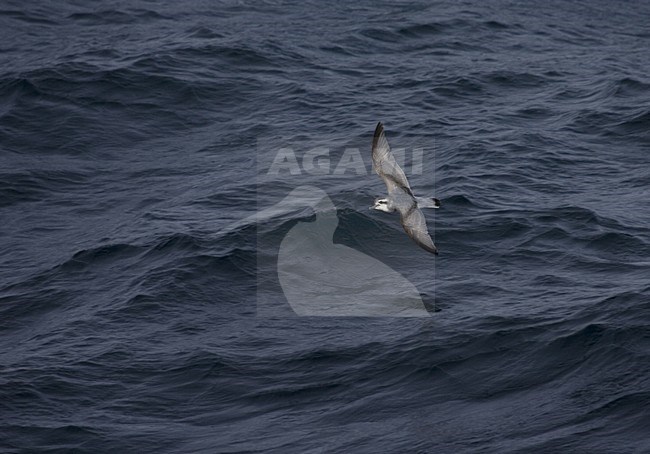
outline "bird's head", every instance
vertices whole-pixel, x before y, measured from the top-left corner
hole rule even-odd
[[[391,212],[391,211],[388,206],[388,199],[384,198],[379,198],[375,200],[374,205],[369,208],[373,209],[386,212]]]

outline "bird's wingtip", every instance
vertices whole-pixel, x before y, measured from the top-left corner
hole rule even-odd
[[[374,153],[374,151],[382,134],[384,130],[382,122],[378,122],[374,133],[373,140],[372,148]]]

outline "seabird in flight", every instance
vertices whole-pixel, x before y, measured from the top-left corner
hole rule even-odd
[[[399,212],[401,219],[401,223],[407,235],[421,247],[429,252],[437,255],[438,251],[428,232],[426,220],[420,208],[440,208],[440,201],[435,198],[416,197],[413,193],[404,172],[397,163],[392,153],[384,132],[384,127],[380,121],[375,130],[372,147],[373,168],[386,184],[388,193],[387,197],[376,199],[374,205],[369,208],[387,212]]]

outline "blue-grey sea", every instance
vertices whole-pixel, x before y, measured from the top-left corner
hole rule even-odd
[[[0,1],[0,453],[648,453],[650,449],[650,5],[645,1],[380,0],[338,1],[37,1]],[[261,218],[254,215],[284,198],[298,184],[324,190],[338,211],[333,242],[378,260],[409,280],[426,299],[428,317],[299,316],[278,284],[277,258],[282,240],[294,226],[316,222],[309,206]],[[371,171],[370,152],[374,128],[382,120],[392,147],[422,151],[422,172],[407,172],[414,193],[439,197],[442,208],[425,214],[440,255],[419,249],[404,233],[396,216],[367,209],[386,187]],[[297,154],[325,146],[331,153],[331,170],[311,173],[297,157],[298,170],[266,185],[267,161],[282,149]],[[335,166],[349,147],[365,160],[335,173]]]

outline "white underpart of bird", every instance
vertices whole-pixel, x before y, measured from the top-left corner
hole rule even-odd
[[[438,254],[438,250],[428,232],[426,220],[420,208],[439,208],[440,202],[434,198],[418,197],[414,195],[404,172],[395,159],[386,138],[383,125],[379,122],[375,130],[372,146],[373,169],[383,180],[387,188],[387,197],[376,199],[372,209],[391,213],[397,211],[400,215],[402,226],[409,237],[422,248],[434,254]]]

